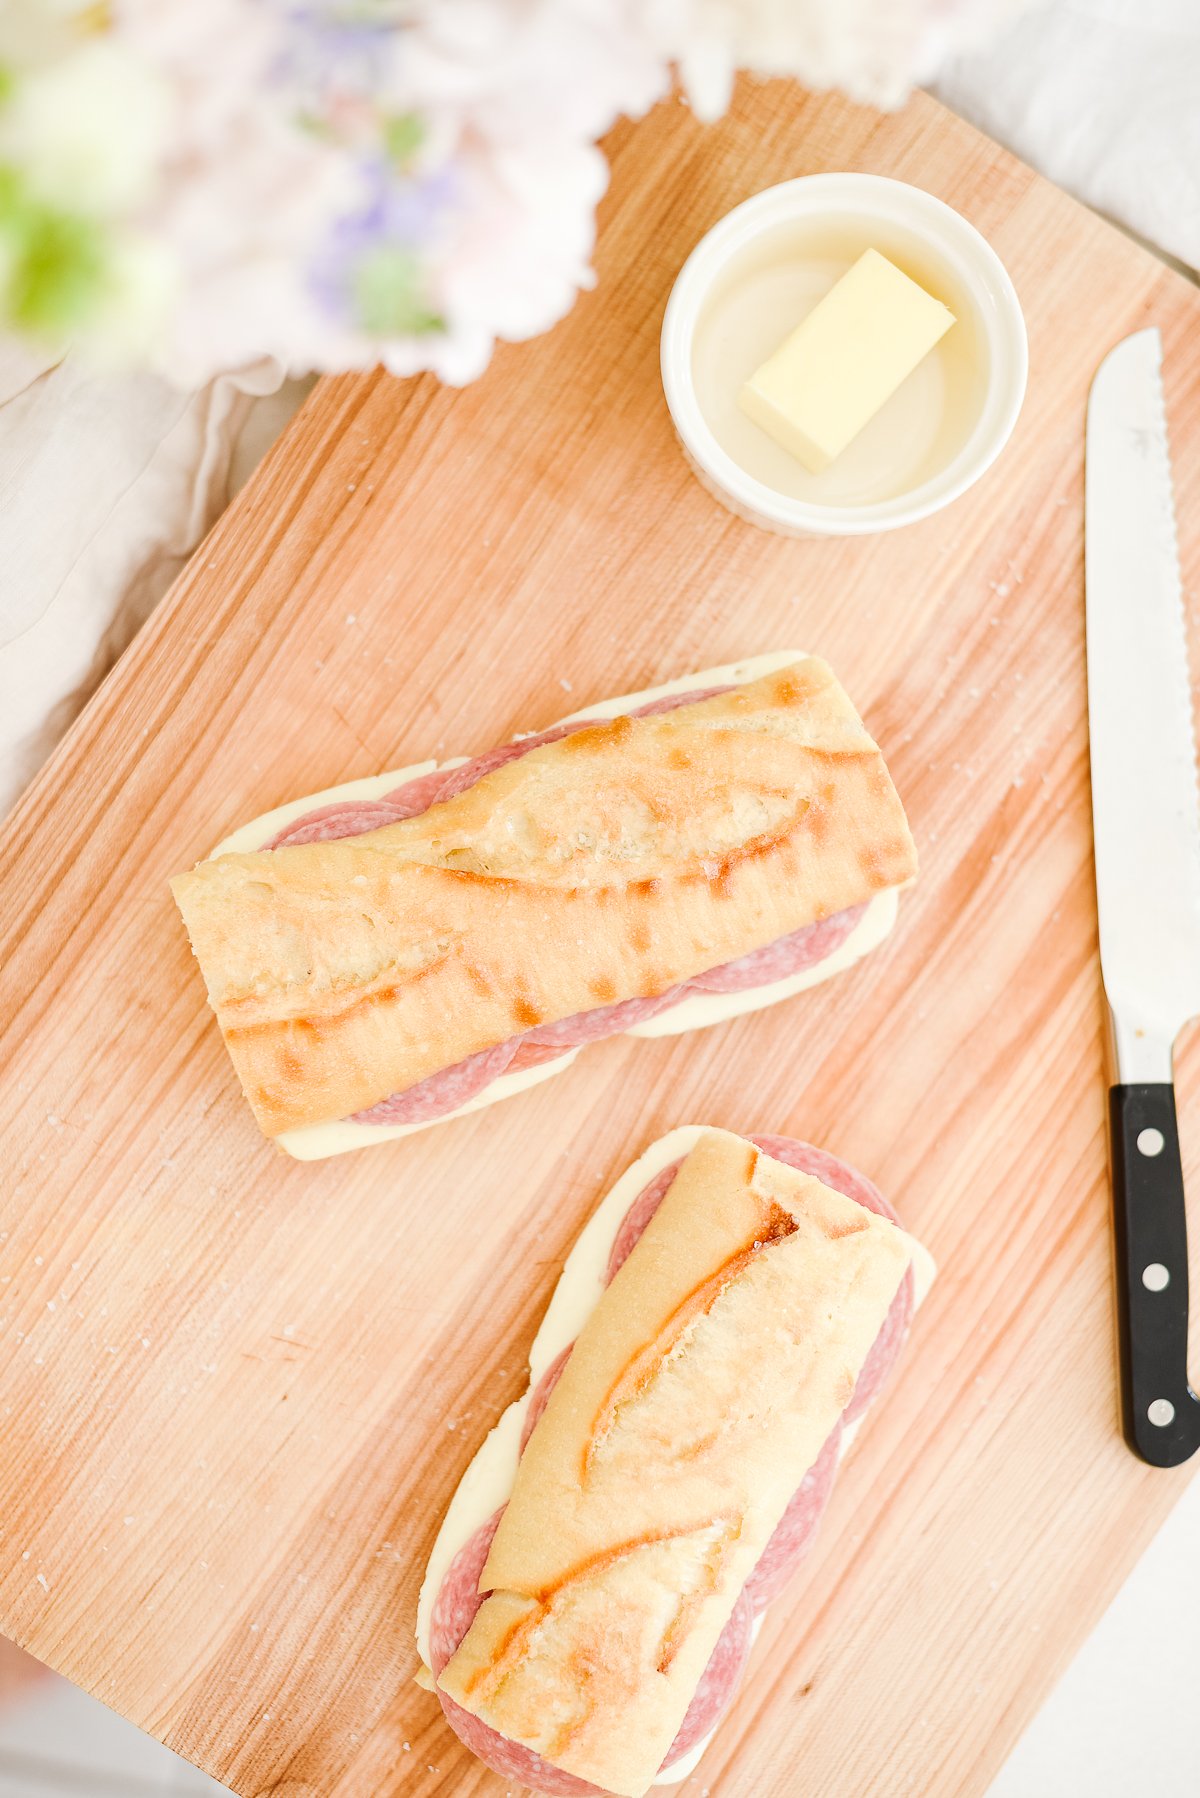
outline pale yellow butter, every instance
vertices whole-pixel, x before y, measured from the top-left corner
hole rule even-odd
[[[840,454],[956,321],[950,310],[874,249],[868,249],[740,390],[739,405],[748,416],[812,472],[820,473]]]

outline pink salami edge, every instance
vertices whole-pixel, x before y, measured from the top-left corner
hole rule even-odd
[[[717,1642],[674,1741],[662,1765],[666,1769],[709,1734],[729,1704],[744,1671],[752,1645],[753,1607],[745,1592],[740,1596]],[[437,1695],[449,1726],[477,1758],[501,1776],[524,1783],[551,1798],[588,1798],[601,1790],[554,1766],[528,1748],[511,1740],[462,1708],[439,1688]],[[479,1583],[494,1534],[503,1513],[503,1506],[469,1539],[451,1563],[435,1599],[430,1628],[430,1659],[434,1677],[439,1675],[464,1638],[486,1594],[479,1592]]]
[[[334,840],[365,833],[408,818],[422,815],[433,806],[464,792],[488,774],[542,746],[607,720],[579,719],[559,724],[542,732],[502,744],[451,769],[435,769],[413,779],[374,800],[337,801],[300,816],[261,846],[268,850],[305,843]],[[721,686],[668,696],[635,709],[629,716],[646,716],[662,713],[730,691],[731,686]]]
[[[667,1769],[698,1745],[716,1726],[732,1701],[745,1670],[753,1643],[754,1608],[743,1588],[715,1646],[670,1749],[660,1766],[660,1772]]]
[[[414,1085],[352,1116],[348,1121],[374,1124],[405,1125],[431,1121],[466,1104],[507,1071],[515,1057],[518,1039],[508,1039],[447,1068],[442,1069]]]
[[[765,1153],[818,1178],[834,1189],[898,1226],[899,1220],[890,1204],[866,1176],[828,1152],[791,1138],[768,1135],[749,1138]],[[898,1357],[910,1325],[916,1300],[912,1269],[907,1270],[879,1334],[859,1374],[855,1391],[842,1419],[845,1424],[853,1423],[871,1404],[886,1381]]]
[[[755,1615],[764,1610],[789,1582],[796,1568],[811,1547],[830,1497],[837,1475],[843,1426],[840,1420],[826,1441],[817,1460],[805,1475],[751,1573],[744,1589]]]
[[[450,1728],[479,1760],[503,1777],[530,1786],[552,1798],[588,1798],[599,1789],[547,1763],[533,1751],[490,1728],[438,1689],[437,1695]],[[435,1599],[430,1628],[430,1657],[433,1674],[439,1675],[465,1636],[484,1598],[477,1586],[503,1510],[502,1506],[468,1541],[453,1559]]]
[[[539,1065],[584,1045],[622,1033],[677,1004],[693,991],[736,992],[775,982],[825,959],[850,935],[866,907],[855,907],[794,933],[731,963],[649,998],[635,998],[582,1012],[518,1035],[426,1077],[423,1081],[351,1116],[348,1121],[372,1124],[431,1122],[465,1104],[499,1075]],[[758,971],[754,977],[746,976],[745,965],[754,962]],[[812,946],[816,939],[825,943],[818,953]],[[728,985],[714,984],[728,975]]]
[[[681,1164],[678,1159],[662,1169],[639,1193],[627,1211],[615,1236],[605,1274],[605,1285],[609,1284],[625,1261],[659,1207]]]
[[[806,926],[733,961],[692,977],[687,984],[694,991],[718,994],[732,994],[781,981],[806,970],[831,956],[850,935],[866,911],[865,902]]]
[[[550,1397],[562,1374],[574,1346],[573,1341],[548,1365],[532,1395],[527,1409],[518,1451],[522,1454],[534,1429],[545,1409]]]

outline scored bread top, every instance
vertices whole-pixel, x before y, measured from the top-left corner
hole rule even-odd
[[[904,813],[879,751],[825,663],[810,658],[719,695],[660,715],[604,721],[531,751],[422,815],[352,838],[218,857],[171,881],[217,1018],[249,1103],[267,1135],[351,1115],[467,1057],[533,1027],[631,998],[648,996],[914,878],[916,857]]]
[[[846,1406],[915,1249],[897,1226],[729,1133],[711,1131],[686,1156],[658,1211],[585,1325],[519,1463],[514,1490],[493,1541],[479,1589],[491,1593],[437,1684],[460,1705],[569,1773],[631,1798],[647,1790],[670,1748],[710,1654],[759,1555]]]

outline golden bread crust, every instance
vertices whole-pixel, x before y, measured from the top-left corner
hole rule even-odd
[[[633,1798],[647,1790],[671,1746],[709,1657],[756,1560],[843,1411],[913,1254],[913,1244],[897,1227],[812,1178],[770,1159],[739,1137],[715,1130],[702,1137],[683,1163],[660,1208],[585,1325],[520,1461],[514,1490],[492,1544],[479,1587],[490,1594],[438,1683],[456,1702],[569,1773]]]
[[[826,664],[812,657],[719,696],[659,715],[607,721],[534,750],[422,815],[354,838],[217,858],[171,881],[221,1029],[255,1117],[268,1135],[350,1115],[531,1027],[631,998],[649,996],[915,877],[915,852],[904,814],[880,753]]]

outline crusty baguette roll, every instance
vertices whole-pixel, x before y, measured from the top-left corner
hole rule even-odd
[[[524,1452],[478,1586],[489,1595],[436,1683],[453,1702],[559,1769],[627,1798],[646,1793],[663,1763],[722,1630],[789,1501],[840,1419],[917,1247],[896,1225],[726,1132],[710,1132],[689,1152],[642,1236],[585,1324]]]
[[[420,815],[350,839],[221,856],[172,881],[216,1015],[248,1100],[268,1136],[355,1114],[517,1034],[594,1008],[656,993],[913,879],[916,851],[883,758],[825,663],[811,658],[709,699],[657,716],[618,718],[541,746]]]

